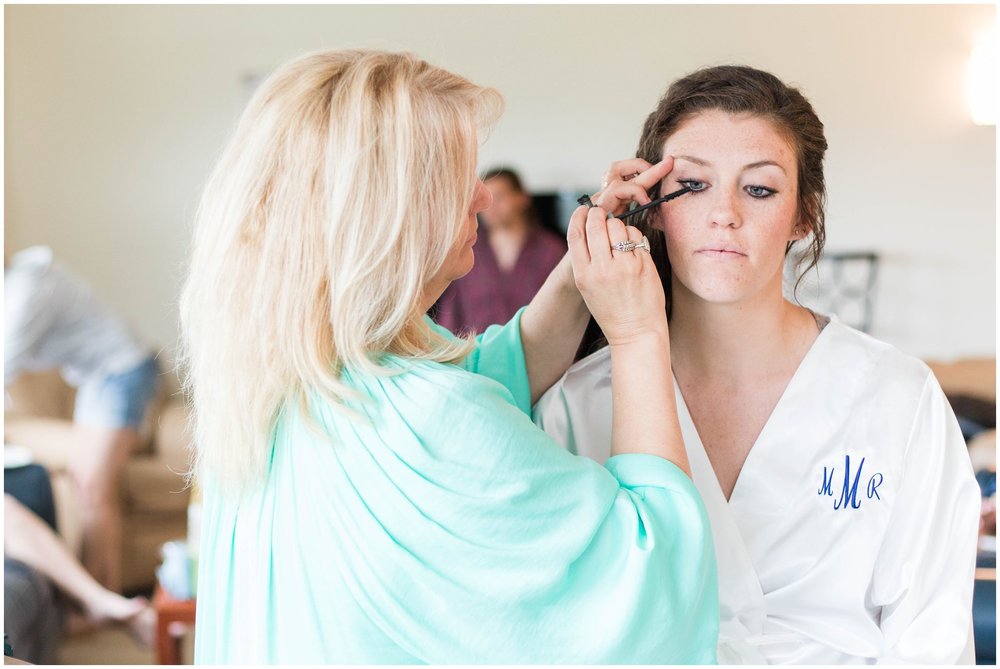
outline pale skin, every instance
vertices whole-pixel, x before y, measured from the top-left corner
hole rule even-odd
[[[675,157],[675,167],[663,183],[663,193],[687,185],[698,190],[659,208],[656,225],[665,232],[672,273],[670,336],[673,372],[726,498],[731,496],[749,452],[803,358],[819,334],[811,312],[784,299],[782,292],[782,269],[786,245],[809,234],[797,208],[797,164],[794,149],[768,119],[707,110],[684,122],[665,142],[662,154]],[[649,165],[637,159],[614,164],[610,176],[631,174]]]

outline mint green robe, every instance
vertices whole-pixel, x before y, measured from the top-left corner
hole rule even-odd
[[[612,457],[604,466],[567,452],[532,423],[528,382],[519,331],[520,313],[504,327],[494,326],[481,336],[478,349],[461,365],[395,361],[410,368],[403,374],[381,378],[344,372],[347,379],[372,400],[362,409],[374,425],[351,420],[318,401],[313,414],[330,439],[326,439],[289,412],[278,421],[267,482],[260,491],[238,501],[222,497],[205,481],[194,659],[199,663],[714,663],[719,621],[715,557],[705,508],[691,480],[671,462],[651,455],[629,454]]]

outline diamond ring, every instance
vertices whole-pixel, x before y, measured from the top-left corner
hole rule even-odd
[[[640,242],[636,242],[632,240],[623,241],[612,245],[611,249],[626,252],[638,249],[642,249],[649,253],[650,251],[650,247],[647,236],[644,236]]]

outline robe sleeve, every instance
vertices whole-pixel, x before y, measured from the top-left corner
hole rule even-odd
[[[465,370],[491,378],[507,388],[511,393],[516,406],[526,413],[531,412],[530,390],[520,329],[520,321],[526,307],[521,307],[507,324],[501,325],[491,325],[477,337],[477,346],[460,365]],[[431,327],[445,336],[454,338],[453,333],[430,320]]]
[[[338,456],[363,504],[333,481],[318,496],[337,491],[347,497],[325,508],[348,509],[333,536],[357,533],[363,524],[365,554],[349,555],[343,566],[354,597],[376,626],[413,659],[433,663],[714,663],[719,624],[718,589],[714,550],[706,510],[691,480],[669,460],[646,454],[619,454],[603,466],[565,451],[534,425],[509,386],[527,387],[522,363],[513,364],[503,373],[489,359],[510,360],[519,350],[510,324],[484,336],[478,357],[468,361],[475,374],[451,365],[423,365],[402,376],[375,379],[372,392],[391,398],[391,412],[379,412],[378,433],[357,433],[364,450],[342,447]]]
[[[906,451],[902,481],[889,525],[875,567],[872,596],[875,603],[882,606],[881,627],[885,643],[879,663],[955,663],[961,660],[970,637],[972,599],[980,502],[980,494],[971,467],[965,444],[956,419],[944,394],[933,375],[929,373],[921,398]]]

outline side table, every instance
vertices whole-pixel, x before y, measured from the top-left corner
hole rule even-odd
[[[156,644],[157,663],[163,665],[180,665],[181,635],[176,633],[179,623],[181,627],[186,628],[194,625],[196,609],[196,599],[180,600],[176,599],[167,593],[158,583],[155,589],[152,604],[157,615]]]

